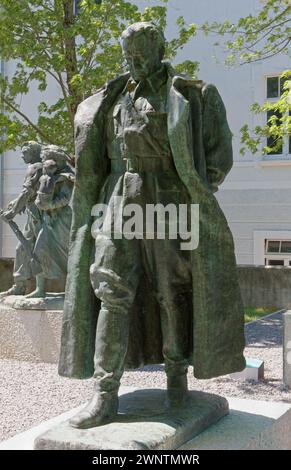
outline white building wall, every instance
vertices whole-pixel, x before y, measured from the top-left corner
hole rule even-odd
[[[234,153],[234,166],[216,196],[227,218],[234,236],[237,260],[238,264],[252,264],[261,259],[255,251],[259,249],[255,240],[257,231],[263,233],[278,231],[286,236],[291,232],[291,155],[283,155],[279,158],[265,157],[261,154],[254,156],[249,153],[242,157],[239,152],[240,146],[240,129],[245,122],[252,126],[258,123],[263,124],[264,118],[256,118],[249,112],[250,105],[256,101],[262,103],[266,97],[266,76],[279,74],[290,66],[288,57],[283,55],[267,60],[248,65],[226,68],[223,61],[227,54],[223,46],[217,48],[213,44],[219,39],[222,44],[224,39],[211,34],[207,38],[199,31],[197,35],[179,54],[178,60],[192,59],[200,62],[199,78],[215,84],[219,90],[226,105],[229,123],[234,135],[233,143]],[[235,21],[240,17],[254,12],[261,7],[261,0],[169,0],[167,37],[173,37],[176,30],[175,19],[182,15],[190,22],[201,24],[205,22],[231,20]],[[6,203],[18,193],[23,179],[24,167],[17,152],[7,152],[4,159],[4,197]],[[2,256],[9,257],[14,255],[15,240],[8,227],[3,228]],[[23,97],[23,107],[31,116],[35,116],[37,102],[40,97],[38,90],[33,90],[29,96]],[[57,95],[57,89],[52,87],[45,98],[49,100]],[[157,2],[142,0],[136,3],[142,8]]]
[[[212,44],[218,40],[222,43],[223,39],[213,35],[206,37],[199,31],[197,35],[179,54],[179,61],[189,58],[200,61],[199,78],[215,84],[221,93],[226,106],[229,123],[233,133],[234,166],[216,195],[219,202],[225,213],[234,237],[237,262],[241,264],[264,264],[264,257],[260,256],[265,236],[260,237],[261,245],[255,244],[256,232],[268,235],[272,232],[274,238],[282,236],[291,238],[291,155],[286,154],[279,157],[263,157],[262,153],[254,156],[249,152],[244,156],[240,156],[240,128],[247,122],[251,127],[257,124],[264,124],[264,116],[256,117],[250,113],[249,108],[253,102],[263,103],[266,99],[266,76],[277,75],[290,67],[290,59],[284,54],[268,60],[242,66],[226,68],[222,61],[226,55],[222,47],[216,47]],[[169,27],[173,28],[173,16],[183,15],[190,22],[201,24],[207,20],[210,24],[213,21],[235,20],[250,13],[254,14],[261,5],[261,0],[203,0],[179,0],[179,2],[171,2],[173,10]]]

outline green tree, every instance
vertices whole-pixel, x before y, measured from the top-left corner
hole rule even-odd
[[[2,95],[2,111],[0,115],[0,152],[9,149],[14,149],[26,139],[35,139],[47,143],[53,143],[65,147],[69,152],[73,152],[73,128],[74,118],[78,104],[97,90],[103,83],[117,75],[123,68],[123,60],[119,43],[120,34],[129,23],[139,21],[152,21],[158,24],[164,29],[166,25],[167,7],[168,0],[160,0],[156,6],[148,7],[142,12],[131,2],[123,0],[54,0],[0,0],[0,44],[1,60],[15,62],[15,72],[11,78],[2,77],[0,84]],[[34,122],[29,115],[25,114],[21,106],[21,95],[28,93],[35,82],[41,92],[47,89],[50,79],[58,85],[59,96],[54,103],[40,102],[38,108],[38,119]],[[194,24],[187,25],[181,16],[177,22],[179,32],[177,37],[167,43],[167,58],[173,59],[179,49],[183,47],[191,37],[195,35],[196,29]],[[187,61],[177,66],[179,70],[194,75],[197,67],[195,62]]]
[[[263,0],[261,8],[256,15],[250,15],[240,18],[237,23],[226,21],[222,23],[205,23],[202,28],[206,34],[213,33],[222,36],[229,53],[226,61],[227,65],[243,64],[269,59],[279,54],[284,54],[290,58],[291,28],[291,0]],[[261,143],[268,140],[269,144],[262,149],[265,154],[274,153],[281,148],[284,137],[291,134],[291,70],[284,70],[279,80],[284,83],[280,99],[276,102],[267,102],[262,104],[254,103],[250,110],[256,114],[264,113],[268,118],[265,126],[257,126],[252,130],[246,123],[241,129],[242,155],[248,148],[253,154],[261,149]]]

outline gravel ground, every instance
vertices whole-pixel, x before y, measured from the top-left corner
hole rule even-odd
[[[0,360],[0,400],[1,404],[0,417],[0,441],[10,437],[74,407],[79,405],[91,396],[93,380],[81,381],[62,378],[57,375],[57,366],[51,364],[22,362],[11,360]],[[260,382],[233,380],[227,376],[216,379],[201,381],[194,378],[191,368],[189,372],[189,388],[215,393],[225,396],[246,398],[260,400],[281,401],[291,403],[291,390],[282,385],[282,322],[281,313],[277,313],[246,325],[246,335],[248,346],[245,351],[246,356],[265,360],[265,380]],[[165,388],[166,384],[165,374],[162,366],[151,366],[137,371],[125,372],[122,381],[122,385],[143,388]]]

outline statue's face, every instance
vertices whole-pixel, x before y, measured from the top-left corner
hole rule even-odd
[[[136,81],[142,81],[151,75],[160,67],[161,63],[160,53],[157,46],[156,48],[152,40],[148,37],[144,35],[139,36],[135,37],[130,41],[128,40],[124,40],[122,45],[123,49],[123,54],[126,61],[128,65],[132,78]]]
[[[51,176],[52,176],[57,172],[58,168],[57,164],[54,160],[50,159],[51,160],[46,160],[43,165],[43,173],[48,175]]]
[[[34,153],[32,149],[29,145],[24,145],[21,150],[22,150],[22,158],[26,164],[33,163],[34,159]]]

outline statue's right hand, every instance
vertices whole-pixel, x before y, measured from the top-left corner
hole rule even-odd
[[[11,220],[15,217],[16,213],[12,210],[7,210],[2,213],[2,217],[6,219],[7,220]]]

